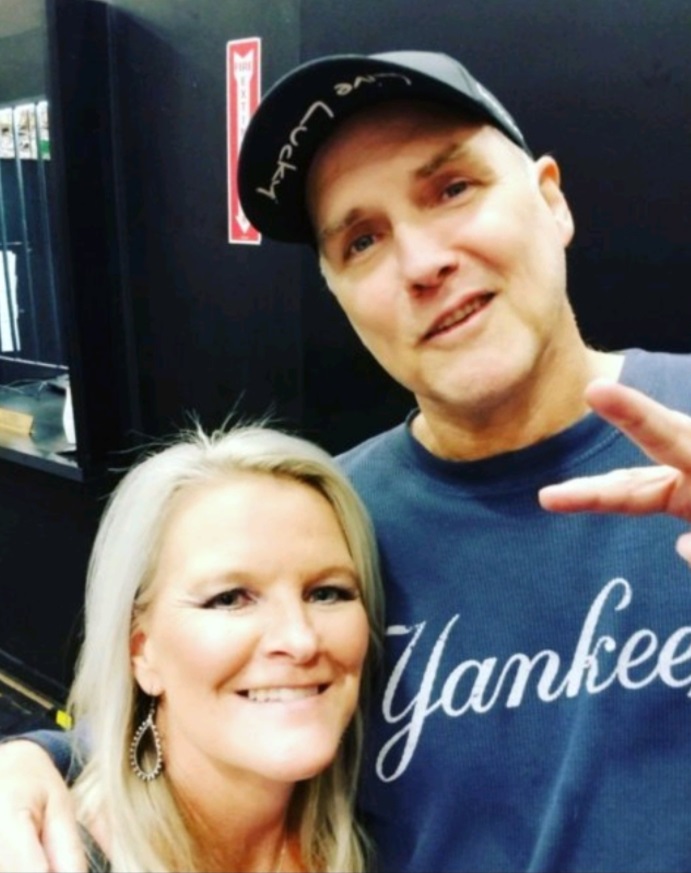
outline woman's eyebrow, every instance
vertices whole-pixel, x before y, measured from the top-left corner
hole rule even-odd
[[[319,577],[335,579],[341,578],[359,586],[362,582],[356,569],[352,566],[344,564],[337,564],[320,568],[318,572]]]

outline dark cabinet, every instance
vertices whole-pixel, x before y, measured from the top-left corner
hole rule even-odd
[[[10,461],[39,468],[80,481],[100,474],[138,420],[130,343],[129,314],[123,289],[117,215],[110,54],[107,4],[85,0],[5,0],[0,18],[0,462]]]

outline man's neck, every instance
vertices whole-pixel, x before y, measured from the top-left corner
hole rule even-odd
[[[564,430],[588,413],[589,409],[583,398],[585,386],[597,376],[618,380],[624,360],[623,355],[593,351],[585,348],[570,361],[561,363],[545,378],[538,380],[526,390],[515,389],[502,403],[480,413],[443,409],[418,398],[420,412],[413,420],[411,430],[414,437],[431,453],[444,459],[469,461],[486,458],[527,447]]]

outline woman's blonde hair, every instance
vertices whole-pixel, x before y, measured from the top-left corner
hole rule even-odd
[[[288,814],[299,834],[302,860],[307,870],[358,871],[366,867],[366,841],[354,822],[354,802],[362,742],[364,701],[371,685],[373,664],[381,648],[383,604],[375,542],[368,516],[354,490],[329,455],[308,441],[261,426],[244,426],[207,435],[201,429],[183,434],[177,441],[138,464],[122,480],[111,497],[99,527],[88,569],[85,605],[85,636],[70,697],[70,708],[76,722],[88,725],[88,762],[74,787],[80,821],[87,822],[96,815],[102,816],[110,837],[109,859],[113,869],[120,871],[149,870],[196,870],[202,862],[165,776],[145,784],[131,772],[128,760],[129,744],[142,716],[143,695],[134,678],[130,660],[130,641],[134,618],[147,600],[173,496],[188,486],[221,481],[240,470],[290,478],[317,490],[329,501],[339,521],[360,579],[362,600],[370,623],[371,639],[364,671],[360,703],[333,763],[321,774],[296,787]]]

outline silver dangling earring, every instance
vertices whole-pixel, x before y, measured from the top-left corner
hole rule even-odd
[[[157,702],[156,698],[152,698],[148,714],[135,733],[132,739],[129,756],[131,769],[138,778],[145,782],[151,782],[159,776],[163,769],[163,757],[160,737],[155,722],[155,715]],[[140,746],[147,732],[151,734],[151,742],[155,756],[153,766],[147,770],[143,769],[140,763],[142,757]]]

